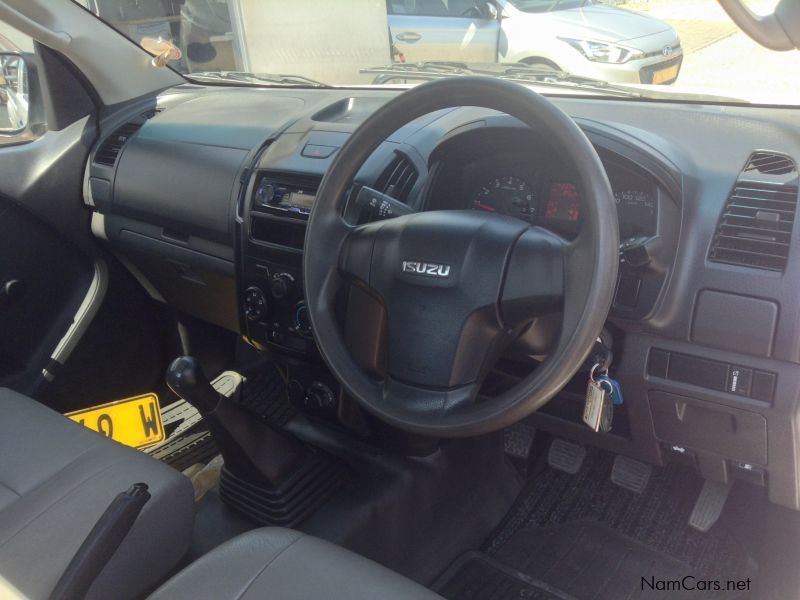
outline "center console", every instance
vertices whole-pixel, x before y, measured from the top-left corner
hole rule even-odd
[[[241,247],[242,264],[239,287],[240,317],[243,332],[253,345],[272,348],[298,358],[317,358],[317,354],[302,288],[302,252],[307,222],[319,183],[318,179],[306,176],[266,171],[259,171],[254,175],[242,213],[243,217]]]

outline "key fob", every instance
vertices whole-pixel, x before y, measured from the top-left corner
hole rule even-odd
[[[619,382],[607,375],[603,375],[597,378],[598,382],[606,382],[609,387],[610,385],[610,394],[614,405],[622,405],[624,401]]]
[[[608,406],[614,408],[608,397],[608,390],[597,381],[591,379],[587,386],[586,397],[582,420],[588,426],[595,432],[600,431],[605,421],[608,421]]]

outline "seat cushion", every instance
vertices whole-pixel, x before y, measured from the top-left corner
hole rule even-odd
[[[91,588],[88,598],[136,598],[153,589],[185,553],[189,543],[194,520],[193,490],[190,481],[180,473],[140,452],[123,446],[83,427],[31,399],[0,387],[0,578],[31,600],[47,598],[71,559],[94,525],[116,495],[138,482],[147,483],[152,496],[124,541]]]
[[[376,563],[333,544],[293,530],[277,528],[266,528],[252,531],[234,538],[199,559],[169,581],[152,595],[148,600],[257,600],[305,600],[322,597],[327,600],[441,600],[440,596],[410,580]]]

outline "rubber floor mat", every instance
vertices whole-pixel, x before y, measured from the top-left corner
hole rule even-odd
[[[624,537],[638,542],[648,549],[678,561],[705,579],[721,580],[754,578],[757,571],[755,564],[746,551],[738,532],[726,522],[725,516],[705,534],[693,529],[687,523],[703,481],[690,471],[674,465],[655,469],[644,494],[635,494],[612,483],[610,478],[614,455],[590,449],[579,472],[574,476],[548,467],[544,456],[538,458],[524,487],[515,504],[483,549],[490,556],[498,558],[508,555],[507,545],[518,544],[517,532],[551,527],[579,521],[593,521]],[[736,509],[735,488],[725,510]]]
[[[703,599],[714,597],[727,600],[743,597],[739,591],[677,590],[674,582],[681,581],[692,587],[701,579],[689,566],[625,536],[602,524],[592,521],[578,521],[539,529],[521,529],[492,557],[480,552],[471,552],[461,557],[440,579],[433,588],[449,600],[616,600],[642,598],[661,600],[672,598]]]
[[[470,552],[460,557],[433,587],[439,594],[450,600],[504,600],[508,599],[543,600],[573,600],[547,584],[508,567],[481,552]]]

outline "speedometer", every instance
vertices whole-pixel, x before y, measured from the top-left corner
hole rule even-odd
[[[508,175],[491,179],[478,189],[473,204],[473,209],[512,216],[531,222],[536,218],[536,201],[533,189],[525,179],[516,176]]]

